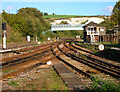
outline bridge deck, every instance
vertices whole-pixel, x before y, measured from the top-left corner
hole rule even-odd
[[[67,24],[58,24],[56,25],[51,25],[51,31],[57,31],[70,30],[84,30],[83,27],[85,24],[71,24],[73,25]]]

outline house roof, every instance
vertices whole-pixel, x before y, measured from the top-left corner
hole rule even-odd
[[[100,25],[92,21],[91,22],[87,24],[84,26],[83,27],[83,28],[87,26],[100,26]]]

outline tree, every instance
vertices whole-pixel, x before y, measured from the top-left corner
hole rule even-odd
[[[118,1],[114,7],[113,10],[112,14],[109,19],[109,17],[106,18],[108,19],[106,19],[101,23],[99,24],[106,27],[106,31],[113,30],[114,30],[114,28],[117,24],[117,26],[120,25],[120,1]]]
[[[33,8],[25,7],[27,8],[23,8],[19,9],[17,14],[20,14],[27,17],[27,16],[31,15],[29,16],[37,17],[38,19],[38,17],[41,18],[42,18],[42,12],[40,12],[40,10],[35,9],[37,8]]]
[[[61,21],[60,24],[68,24],[68,22],[66,21]]]
[[[111,14],[111,19],[113,22],[114,20],[116,25],[120,24],[120,1],[118,1],[115,6],[114,5],[112,16]]]
[[[26,7],[28,8],[23,8],[19,9],[17,14],[9,14],[4,11],[3,11],[2,15],[4,19],[8,24],[9,25],[16,31],[20,32],[23,36],[31,35],[29,36],[33,37],[37,35],[40,36],[42,32],[42,31],[47,30],[50,28],[50,24],[42,18],[42,13],[38,10],[35,8],[30,8]]]
[[[44,15],[48,15],[48,13],[44,13]]]
[[[106,27],[106,31],[109,31],[110,28],[111,30],[114,29],[115,21],[110,21],[112,20],[108,18],[106,19],[102,22],[100,24],[101,26],[105,26]]]

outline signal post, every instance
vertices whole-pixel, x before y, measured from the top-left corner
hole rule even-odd
[[[6,23],[2,23],[2,30],[4,30],[4,31],[3,34],[4,32],[3,37],[3,49],[6,49]]]

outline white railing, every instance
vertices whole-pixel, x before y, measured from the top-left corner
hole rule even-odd
[[[85,24],[71,24],[73,25],[69,24],[58,24],[56,25],[51,25],[51,31],[57,31],[70,30],[84,30],[83,27]]]

